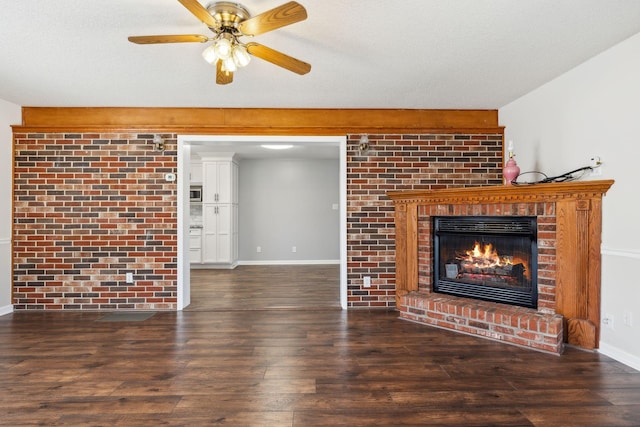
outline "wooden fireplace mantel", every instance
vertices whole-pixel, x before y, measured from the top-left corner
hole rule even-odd
[[[582,199],[595,197],[600,198],[604,195],[614,182],[614,180],[599,180],[595,181],[582,181],[562,183],[551,183],[531,185],[471,187],[430,190],[415,190],[386,193],[395,203],[444,204],[494,203],[516,203],[538,201],[554,201],[562,199]]]
[[[395,206],[396,256],[396,297],[397,303],[403,295],[418,290],[418,207],[426,205],[443,205],[442,215],[448,215],[450,205],[460,205],[493,204],[512,205],[535,202],[554,203],[556,216],[556,313],[563,315],[565,340],[570,344],[589,349],[597,348],[599,341],[601,267],[600,248],[601,244],[602,198],[614,182],[613,180],[598,180],[516,186],[500,186],[453,188],[425,191],[408,191],[387,193]]]

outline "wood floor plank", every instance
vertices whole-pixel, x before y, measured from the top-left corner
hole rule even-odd
[[[544,375],[539,377],[529,376],[514,377],[506,376],[503,378],[516,389],[543,389],[547,388],[556,389],[561,389],[570,387],[581,388],[588,388],[596,386],[597,390],[603,390],[620,389],[633,391],[640,380],[640,371],[631,374],[623,373],[609,373],[606,375],[599,375],[598,370],[590,372],[585,372],[584,375],[563,375],[556,377],[552,377]]]
[[[441,378],[431,377],[428,379],[412,377],[414,378],[401,378],[379,379],[376,381],[371,381],[364,379],[353,378],[348,381],[333,379],[326,379],[318,380],[316,386],[318,393],[346,393],[354,391],[379,390],[390,392],[393,398],[395,392],[414,393],[434,392],[439,391],[450,392],[464,390],[468,391],[475,390],[483,391],[490,390],[513,390],[515,389],[502,378],[483,377],[456,379],[445,377]]]
[[[359,411],[324,413],[318,413],[314,411],[295,411],[293,427],[335,426],[366,427],[378,426],[383,427],[393,426],[432,427],[442,426],[459,427],[463,426],[468,427],[502,426],[509,427],[532,427],[532,423],[516,409],[498,409],[490,411],[471,409],[458,409],[454,410],[436,410],[377,412],[379,411]]]
[[[195,414],[147,414],[143,415],[131,414],[114,414],[94,416],[90,415],[73,415],[65,416],[61,421],[60,425],[83,426],[110,426],[121,427],[144,426],[166,426],[170,427],[201,426],[230,426],[244,427],[248,426],[257,427],[291,427],[293,423],[293,413],[284,411],[278,412],[273,411],[267,412],[233,412],[219,408],[209,407],[209,415]]]
[[[523,414],[534,423],[536,427],[553,427],[557,426],[576,427],[592,426],[605,427],[637,427],[640,423],[640,404],[637,405],[580,407],[526,408],[522,410]]]
[[[606,399],[613,404],[618,405],[640,405],[640,390],[634,389],[610,389],[598,392],[599,395]]]
[[[611,402],[589,390],[579,389],[559,390],[549,393],[545,390],[526,391],[500,390],[486,390],[460,391],[449,390],[445,391],[404,391],[391,393],[391,399],[402,406],[409,406],[413,408],[420,407],[426,404],[429,407],[471,407],[475,408],[482,407],[488,408],[507,407],[512,407],[522,408],[531,406],[548,408],[555,406],[569,407],[574,406],[609,406]]]

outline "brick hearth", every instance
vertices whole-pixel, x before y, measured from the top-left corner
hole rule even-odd
[[[389,193],[396,206],[396,304],[403,319],[484,337],[551,353],[561,353],[565,342],[586,348],[597,348],[599,338],[601,198],[614,181],[591,181],[578,183],[545,184],[523,187],[502,186]],[[431,216],[457,216],[537,216],[538,233],[538,309],[532,309],[432,293],[432,249]]]
[[[402,298],[400,313],[401,318],[433,326],[488,338],[552,353],[561,353],[563,348],[562,325],[562,316],[526,308],[434,293],[418,291],[406,294]]]

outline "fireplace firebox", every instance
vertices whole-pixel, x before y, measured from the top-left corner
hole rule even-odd
[[[533,216],[438,216],[433,218],[433,291],[441,293],[526,307],[537,308],[537,219]]]

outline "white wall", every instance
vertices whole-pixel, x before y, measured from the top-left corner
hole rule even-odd
[[[21,124],[21,110],[19,106],[0,99],[0,200],[6,201],[0,207],[0,315],[5,314],[12,311],[11,300],[11,254],[12,190],[12,131],[10,125]]]
[[[613,315],[613,327],[602,327],[600,351],[640,371],[640,201],[638,157],[640,153],[640,34],[637,34],[521,98],[499,109],[500,124],[505,126],[505,141],[513,140],[517,161],[522,171],[539,170],[552,177],[588,164],[591,157],[599,155],[604,163],[601,176],[585,179],[614,179],[615,183],[604,198],[603,206],[602,281],[602,314]],[[624,325],[624,312],[631,313],[633,326]]]
[[[340,258],[340,234],[339,211],[340,193],[339,182],[340,172],[338,160],[285,159],[249,159],[240,161],[239,176],[239,262],[245,264],[256,263],[338,263]],[[255,250],[258,245],[262,248],[260,254]],[[296,246],[296,252],[292,252],[292,246]]]

